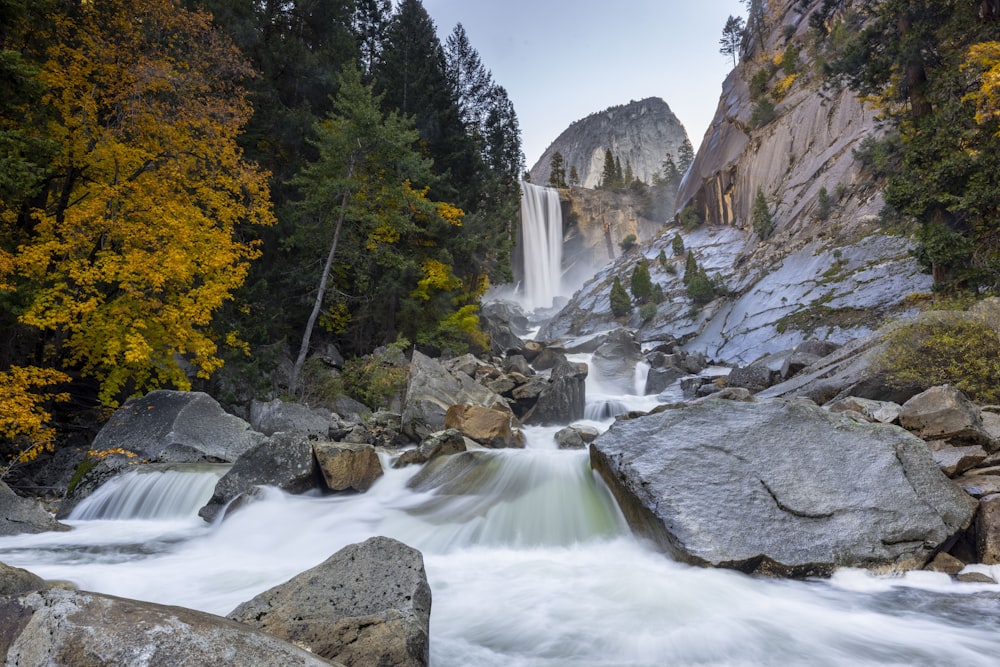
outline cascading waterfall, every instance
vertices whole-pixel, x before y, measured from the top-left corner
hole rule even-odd
[[[196,465],[169,467],[152,466],[128,472],[110,480],[81,502],[70,514],[70,520],[186,519],[194,515],[211,498],[215,485],[231,466],[225,465]]]
[[[556,296],[562,295],[562,262],[563,226],[561,206],[557,190],[522,182],[521,214],[523,267],[524,275],[522,286],[523,294],[523,305],[527,311],[551,307]]]

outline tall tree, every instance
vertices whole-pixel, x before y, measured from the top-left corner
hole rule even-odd
[[[720,53],[732,57],[734,69],[737,63],[737,57],[744,38],[745,26],[744,21],[741,17],[730,15],[727,20],[720,39]]]
[[[565,163],[562,153],[557,151],[553,155],[550,161],[550,173],[548,182],[551,187],[558,188],[567,188]]]
[[[120,0],[66,6],[50,18],[47,56],[39,75],[47,89],[43,98],[46,133],[58,142],[30,220],[31,230],[22,240],[2,282],[12,283],[25,299],[20,322],[48,335],[44,362],[81,372],[100,381],[100,399],[111,405],[129,393],[165,385],[189,388],[188,364],[202,377],[219,368],[218,337],[212,326],[212,317],[243,281],[258,249],[238,238],[242,225],[272,223],[266,174],[244,160],[236,139],[252,112],[240,84],[251,72],[227,39],[212,27],[208,14],[184,10],[171,0],[153,0],[137,5]]]
[[[460,107],[462,120],[470,134],[480,134],[488,106],[488,94],[493,85],[492,76],[482,63],[479,54],[472,46],[463,26],[459,22],[446,40],[445,53],[448,73]]]
[[[357,45],[359,63],[364,81],[370,82],[380,63],[387,36],[389,21],[391,14],[391,0],[355,0],[355,4],[352,25]]]

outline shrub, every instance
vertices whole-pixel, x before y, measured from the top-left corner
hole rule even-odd
[[[751,128],[754,129],[761,127],[772,121],[776,117],[775,104],[771,99],[765,97],[757,101],[751,113],[750,124]]]
[[[929,313],[912,323],[900,326],[889,336],[888,345],[880,360],[881,365],[891,386],[923,389],[942,384],[951,384],[962,391],[972,400],[979,403],[1000,403],[1000,337],[994,324],[985,315],[966,313]]]
[[[829,217],[832,210],[832,200],[825,187],[822,186],[817,196],[816,218],[821,221],[826,221]]]
[[[669,264],[668,258],[665,253],[665,251],[661,250],[657,258],[660,265],[665,269]]]
[[[636,264],[631,276],[630,285],[630,289],[633,296],[640,303],[647,301],[652,294],[653,289],[647,261],[644,258]]]
[[[766,68],[757,71],[751,78],[749,85],[749,90],[752,100],[756,100],[764,95],[767,91],[769,81],[771,77],[771,72]]]
[[[619,278],[616,275],[610,293],[610,306],[613,314],[617,317],[623,317],[627,315],[631,312],[632,306],[631,301]]]
[[[410,345],[408,341],[402,339],[385,348],[381,348],[371,355],[351,359],[346,361],[340,378],[346,393],[373,410],[377,410],[388,405],[391,398],[405,390],[408,373],[407,367],[399,365],[401,351]]]
[[[656,316],[657,310],[656,304],[652,302],[648,302],[639,307],[639,315],[644,322],[649,320]]]
[[[695,229],[703,223],[703,220],[701,216],[693,205],[689,205],[684,208],[680,215],[680,222],[684,229],[690,231]]]
[[[786,76],[790,76],[796,74],[798,70],[800,50],[798,45],[791,41],[785,48],[781,65],[783,72]]]
[[[652,303],[659,304],[665,301],[666,296],[661,285],[657,283],[653,285],[653,288],[651,298]]]
[[[633,248],[636,244],[637,238],[635,234],[630,234],[623,238],[619,245],[623,252],[627,252]]]
[[[689,280],[686,289],[688,297],[692,299],[695,304],[703,304],[708,303],[713,300],[715,296],[715,292],[711,281],[706,274],[704,270],[699,268]]]

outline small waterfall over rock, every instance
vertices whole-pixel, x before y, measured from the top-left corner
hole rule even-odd
[[[196,517],[198,509],[208,502],[218,481],[231,466],[204,464],[181,467],[153,468],[131,471],[113,478],[84,500],[70,513],[69,520],[79,520],[182,519]]]
[[[521,217],[522,224],[521,243],[524,276],[522,281],[523,305],[526,310],[552,307],[554,297],[562,295],[562,268],[563,222],[559,195],[557,190],[522,182]]]

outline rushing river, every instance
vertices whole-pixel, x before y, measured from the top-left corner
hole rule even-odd
[[[952,583],[946,575],[920,573],[885,579],[857,571],[841,571],[829,581],[800,582],[755,578],[729,571],[694,568],[676,563],[632,537],[608,491],[590,470],[587,453],[555,450],[554,428],[529,428],[529,449],[482,453],[478,464],[417,493],[406,485],[417,469],[388,470],[369,492],[359,495],[291,496],[272,489],[219,524],[207,525],[196,516],[222,471],[214,468],[183,472],[173,469],[116,479],[78,508],[70,532],[0,538],[0,559],[49,579],[68,580],[83,589],[226,614],[242,601],[322,561],[344,546],[378,534],[392,536],[422,550],[432,591],[431,660],[434,667],[501,666],[505,667],[710,665],[717,666],[992,666],[1000,663],[1000,586]],[[632,406],[648,398],[617,398]],[[592,386],[596,400],[613,400]]]

